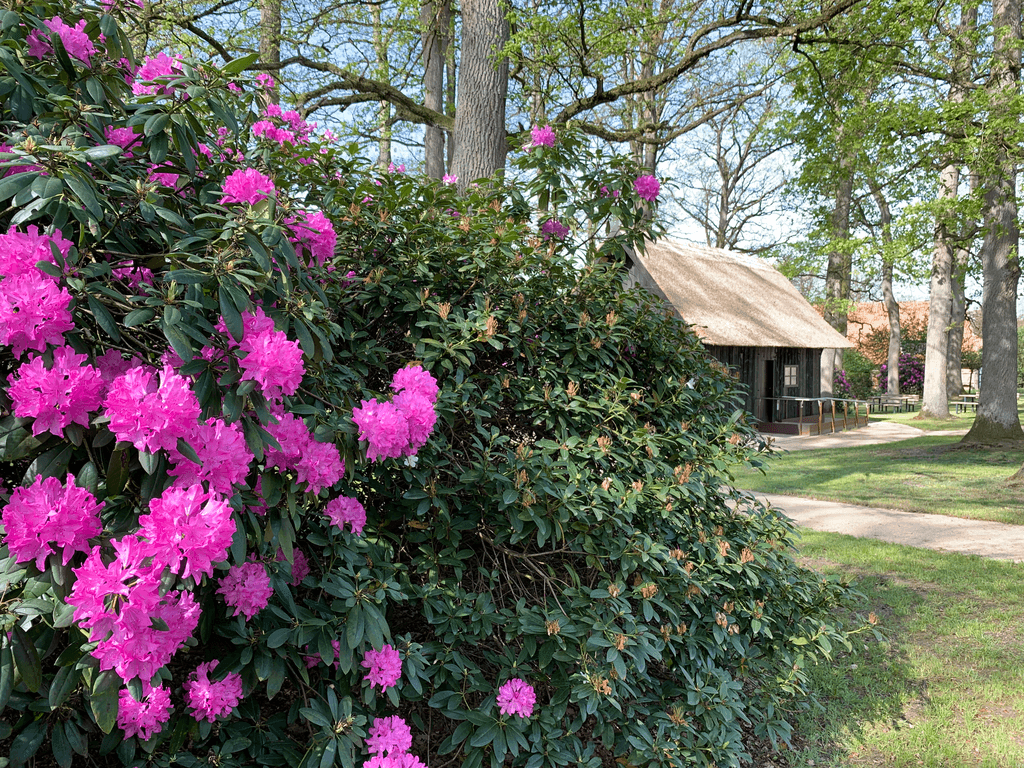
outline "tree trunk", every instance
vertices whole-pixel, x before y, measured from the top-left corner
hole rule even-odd
[[[881,286],[889,327],[889,342],[887,352],[887,394],[900,394],[900,377],[899,362],[901,350],[901,331],[899,305],[894,296],[892,288],[893,268],[891,255],[887,257],[883,256]],[[882,240],[886,252],[891,254],[892,238],[892,220],[891,211],[886,198],[876,179],[870,178],[869,183],[872,195],[879,209]]]
[[[935,242],[930,283],[929,310],[926,345],[923,395],[920,415],[924,417],[944,419],[950,418],[948,406],[947,370],[952,304],[952,282],[954,251],[946,224],[947,214],[942,213],[935,227]],[[940,174],[939,199],[956,200],[960,173],[955,165],[947,165]]]
[[[848,324],[848,304],[851,294],[852,272],[852,254],[849,247],[850,217],[854,177],[852,160],[845,155],[840,161],[840,177],[837,182],[835,204],[831,220],[831,234],[833,242],[830,250],[826,274],[824,319],[842,335],[846,336]],[[824,397],[832,395],[834,371],[842,366],[842,349],[823,350],[821,361],[821,392]]]
[[[507,151],[505,116],[508,81],[508,59],[503,57],[497,58],[509,38],[509,27],[502,4],[497,0],[469,0],[462,4],[462,45],[454,132],[455,146],[452,173],[458,176],[460,189],[464,189],[474,180],[490,176],[504,168]]]
[[[947,358],[947,396],[951,399],[959,399],[963,393],[962,370],[962,350],[964,335],[964,324],[966,316],[966,304],[963,280],[966,267],[967,251],[958,247],[951,277],[951,319],[948,339],[949,343]]]
[[[424,106],[439,113],[444,112],[444,78],[448,32],[450,25],[450,7],[447,0],[423,0],[420,11],[420,17],[424,74]],[[426,126],[424,136],[424,172],[426,176],[440,180],[445,174],[445,132],[437,126]]]
[[[380,100],[377,115],[379,129],[378,148],[378,166],[386,168],[392,163],[391,146],[391,103],[385,100]],[[378,73],[386,81],[389,74],[389,65],[388,48],[385,39],[381,15],[379,6],[373,6],[373,35],[374,47],[377,60]]]
[[[1011,114],[1018,88],[1021,53],[1018,45],[1021,29],[1021,0],[993,0],[993,63],[990,84],[992,105],[989,120],[996,133],[992,142],[997,147],[991,165],[980,173],[984,186],[983,214],[986,231],[982,248],[983,287],[982,326],[983,347],[979,405],[973,424],[963,443],[992,443],[1004,440],[1024,440],[1017,411],[1016,388],[1017,366],[1016,297],[1020,274],[1018,258],[1019,231],[1016,192],[1016,168],[1004,145],[1008,138],[999,132],[998,125],[1004,121],[1014,125],[1018,116]]]
[[[267,103],[277,103],[279,99],[279,87],[277,81],[280,76],[280,44],[282,24],[282,9],[281,0],[260,0],[259,51],[261,63],[270,67],[269,71],[274,78],[275,86],[265,92]]]

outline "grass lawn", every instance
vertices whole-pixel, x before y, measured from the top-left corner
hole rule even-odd
[[[1013,768],[1024,765],[1024,643],[1020,643],[1020,618],[1024,613],[1024,565],[930,551],[833,534],[803,531],[800,554],[804,563],[822,573],[856,576],[854,586],[866,596],[860,610],[875,612],[887,641],[870,640],[862,653],[844,656],[812,670],[813,683],[825,707],[802,716],[796,727],[795,750],[785,755],[791,768],[810,766],[890,766]]]
[[[951,418],[947,420],[928,418],[921,418],[919,411],[901,413],[876,413],[871,415],[870,421],[882,421],[905,424],[927,431],[946,430],[962,430],[969,429],[973,423],[975,415],[973,411],[964,412],[959,414],[951,413]]]
[[[959,446],[959,436],[926,436],[896,443],[794,452],[780,456],[771,462],[767,475],[748,469],[736,471],[734,483],[737,487],[754,491],[783,494],[924,513],[936,513],[959,517],[1024,525],[1024,483],[1005,482],[1024,464],[1024,450]]]

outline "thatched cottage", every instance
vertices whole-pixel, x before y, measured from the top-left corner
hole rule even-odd
[[[820,362],[823,348],[850,348],[855,345],[827,324],[783,274],[762,259],[714,248],[665,239],[647,244],[645,253],[635,255],[629,268],[628,284],[641,286],[668,302],[680,318],[693,326],[710,354],[734,371],[747,390],[745,407],[762,423],[798,416],[799,402],[777,400],[781,397],[819,398],[821,394]]]

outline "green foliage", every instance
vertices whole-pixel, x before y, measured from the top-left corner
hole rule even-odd
[[[2,40],[9,72],[0,82],[5,137],[19,172],[2,180],[4,230],[32,223],[61,229],[76,244],[55,270],[75,301],[69,343],[93,359],[111,349],[154,363],[174,350],[204,412],[240,425],[254,458],[247,483],[230,498],[238,528],[226,562],[200,583],[165,572],[166,587],[191,591],[203,608],[197,634],[157,677],[172,690],[172,720],[148,741],[124,737],[117,723],[119,695],[138,696],[145,682],[102,670],[66,602],[82,553],[63,564],[53,555],[42,572],[0,548],[0,711],[0,750],[16,768],[50,751],[62,767],[82,756],[95,765],[352,767],[368,758],[364,742],[371,719],[399,713],[419,735],[413,750],[429,763],[457,759],[463,767],[595,765],[612,758],[634,765],[739,765],[745,729],[776,743],[790,737],[789,717],[803,702],[805,666],[849,644],[832,616],[846,589],[795,565],[788,520],[745,499],[733,511],[725,480],[739,463],[761,464],[731,379],[706,357],[697,339],[644,292],[622,290],[619,256],[653,230],[629,186],[637,171],[623,158],[587,158],[579,140],[565,133],[556,148],[517,154],[522,185],[473,189],[466,195],[401,174],[382,175],[326,144],[279,145],[250,138],[258,98],[226,88],[245,64],[185,65],[172,94],[132,99],[124,90],[121,70],[98,55],[95,67],[24,56],[26,29],[5,21]],[[4,418],[0,465],[12,486],[69,473],[103,501],[101,549],[138,527],[138,517],[170,483],[167,457],[115,442],[100,411],[87,427],[33,437],[27,419]],[[276,446],[269,404],[242,375],[226,332],[259,303],[305,352],[303,388],[284,403],[321,441],[335,443],[347,463],[344,481],[318,494],[263,459]],[[437,429],[416,458],[368,463],[350,414],[353,406],[384,391],[395,369],[415,359],[441,382]],[[242,677],[246,698],[215,725],[197,721],[181,707],[181,685],[198,663],[213,660]],[[228,566],[258,559],[270,571],[273,598],[251,621],[231,614],[214,590]],[[327,270],[302,264],[290,240],[289,218],[314,204],[333,220],[339,239]],[[278,196],[256,205],[220,205],[221,187],[241,151],[276,183]],[[389,642],[403,655],[402,680],[384,694],[370,686],[359,663],[365,651]],[[362,538],[338,531],[321,512],[338,492],[359,497],[370,518]],[[513,676],[535,685],[539,706],[528,720],[498,713],[495,688]],[[573,230],[564,243],[539,239],[535,203],[539,200]],[[84,10],[89,30],[103,29],[110,54],[131,54],[114,18]],[[141,132],[131,157],[102,142],[106,127],[129,125]],[[154,285],[133,288],[112,269],[126,263],[153,269]],[[291,563],[298,548],[309,558],[310,575],[293,584]],[[173,189],[149,177],[152,164],[178,175]],[[596,238],[612,217],[623,225],[615,237]],[[224,127],[224,151],[203,152]],[[20,363],[5,350],[4,371]]]
[[[874,379],[878,370],[877,366],[857,349],[849,349],[844,351],[843,362],[846,380],[849,384],[851,396],[856,399],[864,399],[870,396],[874,390]]]

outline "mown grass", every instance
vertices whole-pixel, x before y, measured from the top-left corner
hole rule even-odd
[[[893,766],[1011,768],[1024,765],[1024,643],[1020,642],[1020,618],[1024,613],[1024,565],[924,550],[835,534],[802,531],[801,556],[805,564],[823,573],[856,576],[854,586],[866,596],[859,610],[875,612],[886,641],[871,640],[860,654],[843,656],[813,669],[812,682],[824,707],[799,719],[793,752],[784,755],[790,766]]]
[[[961,446],[959,437],[934,435],[888,444],[793,452],[772,459],[767,474],[748,469],[736,471],[734,483],[737,487],[759,492],[796,495],[808,498],[1006,523],[1024,524],[1024,483],[1007,481],[1024,464],[1024,448]]]

